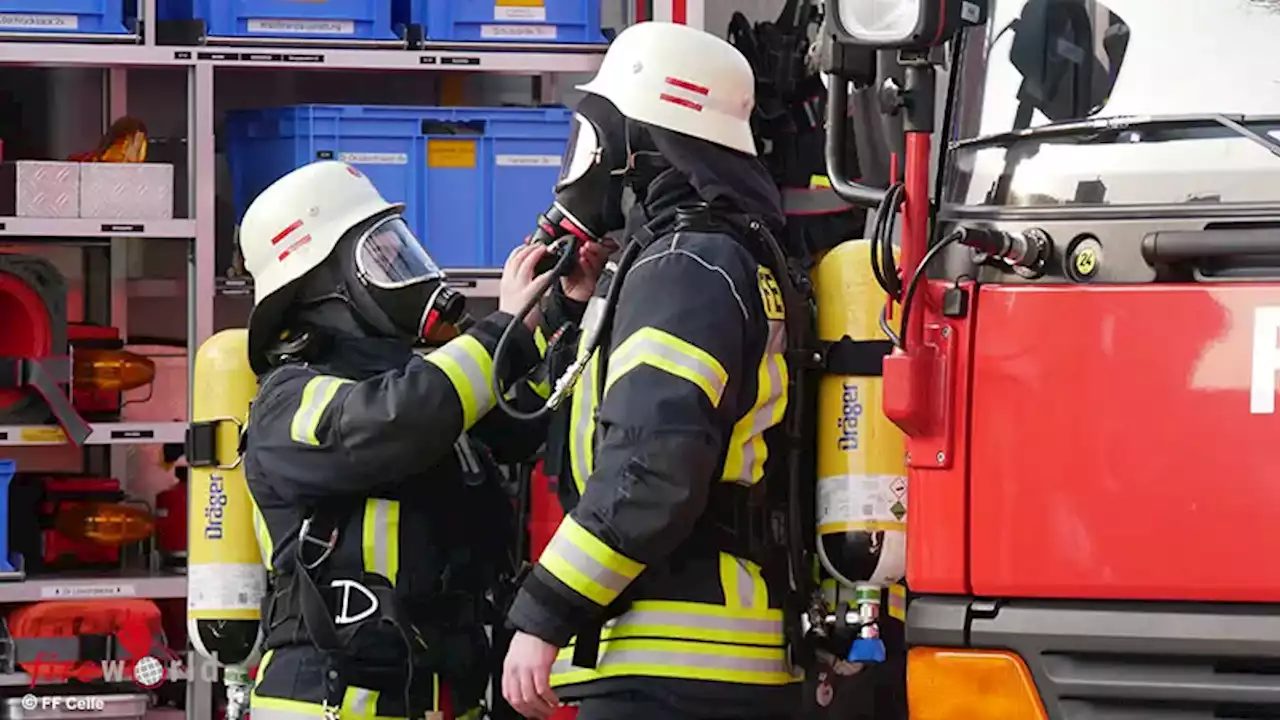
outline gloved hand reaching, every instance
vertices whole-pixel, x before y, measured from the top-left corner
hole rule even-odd
[[[538,263],[548,252],[547,247],[541,244],[522,244],[513,250],[506,261],[500,281],[498,311],[517,316],[525,305],[543,290],[551,271],[534,277],[535,269]],[[536,329],[542,318],[541,308],[535,306],[524,319],[525,325],[532,331]]]

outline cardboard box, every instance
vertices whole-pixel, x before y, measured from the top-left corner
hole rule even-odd
[[[80,166],[79,197],[79,216],[83,218],[155,220],[173,218],[174,167],[170,164],[158,163],[85,163]]]
[[[46,218],[79,218],[80,186],[80,168],[78,163],[55,161],[22,161],[0,163],[0,215],[11,217]]]

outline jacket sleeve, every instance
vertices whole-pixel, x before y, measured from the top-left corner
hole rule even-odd
[[[253,424],[262,430],[255,435],[254,455],[269,466],[262,469],[277,479],[282,500],[297,505],[349,494],[364,494],[404,477],[407,469],[427,467],[449,452],[460,435],[475,425],[494,405],[491,382],[495,371],[492,355],[500,335],[513,318],[505,313],[495,313],[475,324],[470,330],[423,357],[413,355],[404,366],[359,382],[312,372],[295,373],[273,385],[270,397],[260,397],[253,410]],[[521,377],[539,360],[531,333],[522,326],[513,331],[514,342],[507,367],[498,369],[509,383]]]
[[[569,299],[558,286],[548,295],[543,312],[543,320],[533,334],[533,340],[540,360],[521,381],[509,386],[507,401],[523,412],[531,412],[541,406],[549,396],[556,376],[556,370],[548,356],[549,342],[565,325],[576,326],[584,312],[585,304]],[[514,419],[499,410],[487,414],[473,429],[474,436],[486,445],[499,463],[508,464],[528,461],[545,443],[549,418],[531,422]],[[560,348],[565,345],[567,338],[560,341]]]
[[[605,390],[598,420],[594,468],[579,502],[563,521],[533,571],[526,578],[509,613],[510,625],[561,647],[579,630],[601,621],[607,607],[650,565],[665,558],[690,535],[703,511],[720,464],[733,413],[729,383],[742,374],[750,317],[743,299],[756,288],[747,284],[745,251],[725,237],[691,235],[637,262],[626,278],[615,317]]]

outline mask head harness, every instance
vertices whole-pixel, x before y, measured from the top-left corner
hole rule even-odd
[[[431,336],[444,326],[455,325],[465,320],[465,296],[448,285],[446,275],[432,259],[398,212],[376,216],[353,227],[345,233],[330,257],[304,280],[295,306],[297,318],[310,321],[302,324],[321,326],[339,325],[330,329],[372,337],[401,339],[414,342]],[[345,305],[357,327],[351,327],[325,308],[336,300]]]

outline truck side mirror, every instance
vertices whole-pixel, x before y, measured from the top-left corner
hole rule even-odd
[[[1014,35],[1010,51],[1010,61],[1024,79],[1017,99],[1030,104],[1053,122],[1084,119],[1101,111],[1108,101],[1118,76],[1130,38],[1129,27],[1121,17],[1097,0],[1029,0],[1013,28]]]

